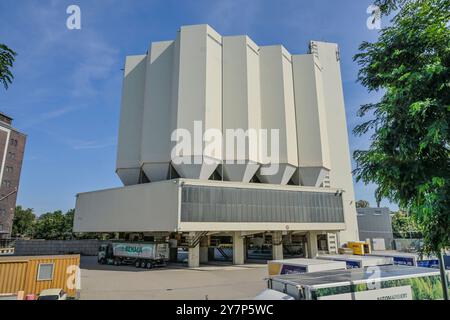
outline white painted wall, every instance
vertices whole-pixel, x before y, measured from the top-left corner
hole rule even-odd
[[[337,231],[345,228],[344,223],[276,223],[272,222],[252,223],[191,222],[181,222],[179,217],[181,196],[180,189],[180,184],[203,186],[212,186],[228,188],[254,188],[270,190],[281,190],[335,193],[332,189],[295,186],[289,186],[235,182],[207,181],[184,179],[163,181],[77,194],[74,221],[74,232],[135,232],[178,231],[188,232],[193,231],[263,231],[272,230],[283,231],[288,230],[293,231],[324,230]]]
[[[346,230],[339,233],[339,239],[340,243],[347,241],[358,239],[358,233],[351,163],[344,100],[340,67],[340,63],[338,59],[338,48],[337,44],[314,41],[316,49],[314,53],[318,56],[320,63],[323,68],[322,76],[323,82],[324,98],[326,113],[330,155],[330,187],[343,189],[344,215],[346,226]]]
[[[191,136],[195,136],[194,121],[202,121],[203,129],[222,129],[222,40],[220,35],[207,25],[195,25],[181,28],[179,41],[179,58],[176,113],[176,128],[185,129],[191,132]],[[179,164],[174,166],[180,176],[188,178],[208,179],[221,160],[221,153],[204,153],[205,145],[182,154],[183,157],[193,157],[203,159],[207,157],[218,160],[215,164]]]
[[[76,204],[76,211],[74,221],[74,232],[128,232],[173,231],[177,228],[178,222],[178,186],[172,181],[162,181],[162,182],[143,184],[105,190],[83,193],[77,195]]]
[[[259,77],[259,58],[258,47],[246,36],[232,36],[223,38],[223,124],[224,146],[223,158],[226,163],[223,166],[224,179],[231,181],[238,181],[249,182],[259,168],[258,145],[258,137],[251,140],[247,138],[244,142],[245,146],[239,148],[244,150],[243,154],[237,154],[238,140],[235,138],[227,139],[226,132],[227,129],[246,131],[250,129],[259,130],[261,126],[261,113]],[[227,144],[231,145],[234,142],[234,149],[226,148]]]
[[[293,74],[295,98],[298,152],[298,164],[299,168],[293,179],[298,184],[314,186],[320,187],[325,175],[329,172],[330,167],[328,134],[327,129],[323,87],[322,68],[317,58],[311,54],[305,55],[293,55]]]
[[[122,96],[117,155],[116,168],[117,174],[125,185],[137,184],[139,180],[139,174],[142,131],[142,121],[144,102],[145,80],[147,55],[139,55],[137,56],[128,56],[125,63]]]
[[[144,172],[151,182],[166,180],[169,172],[171,145],[170,137],[174,128],[171,119],[173,70],[174,60],[174,41],[152,42],[147,61],[146,77],[145,82],[145,100],[142,121],[141,164]]]
[[[281,46],[266,46],[260,47],[260,73],[261,95],[261,115],[262,113],[261,127],[268,130],[275,129],[279,129],[279,173],[273,176],[258,174],[260,180],[267,183],[280,184],[287,184],[294,173],[298,165],[294,97],[292,75],[291,55]],[[268,149],[271,149],[270,143]]]

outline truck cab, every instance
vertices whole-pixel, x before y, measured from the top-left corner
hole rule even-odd
[[[106,264],[108,263],[108,259],[111,259],[112,257],[112,246],[109,244],[103,244],[99,246],[98,253],[98,263],[102,264]]]

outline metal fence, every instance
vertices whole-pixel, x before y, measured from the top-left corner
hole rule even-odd
[[[267,222],[300,223],[343,223],[344,219],[342,197],[341,193],[318,192],[260,189],[201,186],[194,186],[186,185],[182,187],[181,221],[186,222]]]

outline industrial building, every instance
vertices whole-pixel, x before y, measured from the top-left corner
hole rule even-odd
[[[74,227],[74,232],[118,232],[129,239],[170,239],[171,247],[186,247],[188,265],[194,267],[217,256],[210,251],[217,250],[238,265],[252,259],[281,259],[285,256],[310,257],[322,252],[335,253],[339,244],[349,240],[358,240],[358,234],[338,45],[311,40],[307,54],[292,55],[281,45],[259,46],[247,36],[222,36],[207,25],[182,26],[173,41],[152,42],[146,54],[127,57],[125,62],[116,169],[124,187],[77,194]],[[276,132],[278,136],[265,140],[262,135],[246,136],[244,148],[225,148],[230,141],[229,130],[237,132],[264,131]],[[178,150],[180,139],[174,132],[180,131],[204,138],[199,145]],[[219,151],[208,145],[207,130],[221,133],[224,138]]]
[[[372,248],[374,239],[382,240],[384,245],[385,249],[393,249],[393,244],[394,240],[392,224],[391,213],[388,207],[377,208],[368,207],[364,208],[357,208],[357,218],[359,234],[360,241],[365,241],[369,238],[372,242]]]
[[[0,179],[1,183],[0,188],[0,239],[8,239],[11,234],[17,196],[23,159],[26,140],[26,135],[20,132],[16,129],[12,127],[12,123],[13,119],[5,114],[0,113]]]

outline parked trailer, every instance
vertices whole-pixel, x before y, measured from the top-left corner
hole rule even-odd
[[[138,268],[145,268],[150,269],[159,266],[165,266],[167,261],[168,261],[170,252],[168,243],[108,243],[100,246],[98,254],[98,261],[100,264],[127,265],[134,265]]]
[[[319,259],[338,261],[345,261],[347,269],[356,268],[360,268],[372,266],[393,265],[393,259],[390,257],[379,257],[371,256],[349,255],[321,255],[316,257]]]
[[[439,271],[425,268],[388,265],[379,267],[377,274],[368,268],[337,270],[309,273],[276,276],[268,279],[268,288],[287,294],[298,300],[436,300],[443,299],[443,295]]]
[[[384,257],[389,257],[393,258],[394,264],[397,265],[414,266],[432,268],[439,268],[439,262],[437,258],[432,256],[421,256],[417,253],[411,253],[391,251],[374,251],[371,256]],[[445,262],[446,269],[450,270],[450,262],[448,258]]]
[[[268,270],[269,276],[300,273],[342,269],[346,269],[346,263],[342,261],[330,261],[324,260],[299,258],[295,259],[273,260],[268,262]]]

